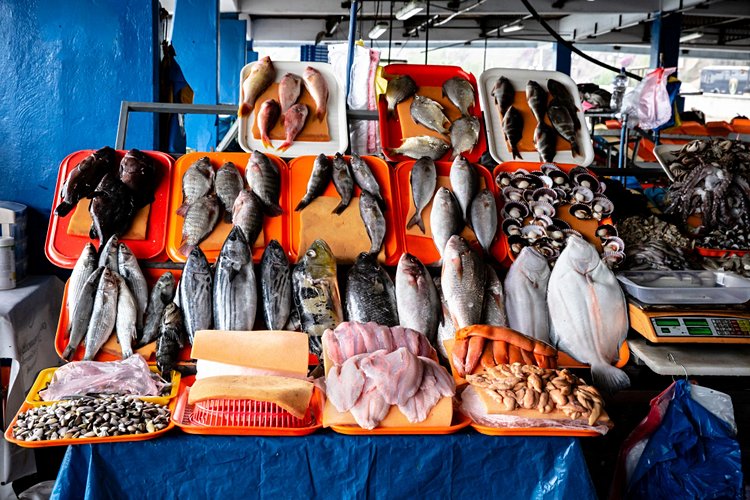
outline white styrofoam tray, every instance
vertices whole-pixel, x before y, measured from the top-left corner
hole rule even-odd
[[[247,116],[239,117],[238,140],[240,147],[249,153],[255,150],[284,157],[292,157],[323,154],[332,155],[338,152],[344,153],[348,145],[348,131],[346,113],[345,92],[334,75],[331,64],[316,62],[302,62],[272,61],[276,72],[276,76],[274,82],[278,83],[286,73],[292,73],[302,77],[306,67],[310,66],[319,71],[324,77],[328,85],[329,93],[327,116],[329,134],[332,140],[325,142],[296,141],[283,153],[275,149],[284,141],[278,140],[272,142],[272,148],[265,148],[260,139],[253,138],[252,129],[254,121],[254,110]],[[249,63],[242,68],[240,78],[240,96],[242,84],[254,63]]]
[[[505,140],[503,133],[502,120],[495,106],[492,90],[499,77],[504,76],[511,82],[517,92],[525,92],[526,85],[529,80],[535,80],[547,91],[547,80],[551,78],[556,80],[566,87],[576,103],[580,103],[580,98],[577,86],[569,76],[559,72],[501,68],[491,68],[486,70],[480,75],[478,87],[481,106],[484,113],[488,139],[488,148],[491,155],[498,163],[514,160]],[[574,158],[569,149],[558,150],[554,159],[555,163],[563,163],[587,166],[593,162],[594,152],[586,121],[581,106],[579,106],[578,117],[581,123],[577,139],[580,146],[582,155]],[[536,151],[521,152],[522,160],[537,163],[541,161]],[[525,123],[524,127],[536,127],[536,120],[531,123]]]
[[[658,162],[667,175],[670,180],[675,181],[674,177],[669,168],[669,165],[675,160],[677,152],[684,147],[683,145],[665,144],[655,146],[653,152]]]

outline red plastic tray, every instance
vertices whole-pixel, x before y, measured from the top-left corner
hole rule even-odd
[[[715,257],[722,258],[732,256],[743,256],[750,253],[750,249],[746,250],[738,250],[718,249],[696,246],[695,248],[698,254],[705,257]]]
[[[83,150],[69,154],[60,165],[46,239],[45,251],[49,261],[60,267],[69,269],[73,268],[82,250],[87,242],[92,241],[87,237],[69,235],[67,231],[73,212],[64,217],[59,217],[53,213],[55,208],[62,200],[61,189],[69,172],[95,150]],[[158,258],[164,251],[166,239],[166,222],[170,189],[170,180],[173,160],[168,154],[152,151],[142,151],[152,158],[160,171],[161,179],[155,193],[155,200],[150,207],[149,221],[145,240],[123,239],[138,259],[145,260]],[[116,155],[118,164],[127,151],[117,150]]]
[[[478,143],[471,151],[464,153],[464,157],[471,162],[477,162],[482,154],[487,148],[485,126],[479,100],[479,94],[476,79],[473,74],[467,72],[457,66],[427,65],[399,64],[390,64],[384,68],[382,76],[387,79],[397,75],[409,75],[418,86],[441,87],[446,80],[456,76],[463,77],[471,83],[475,94],[475,105],[468,111],[480,121],[480,130]],[[388,160],[396,162],[413,160],[407,156],[389,153],[388,148],[398,148],[402,142],[401,127],[396,119],[388,116],[385,95],[379,96],[378,105],[379,123],[382,151]],[[445,156],[441,160],[451,160],[452,149],[449,149]]]

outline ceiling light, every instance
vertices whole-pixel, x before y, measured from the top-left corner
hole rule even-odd
[[[522,23],[518,23],[508,26],[504,27],[503,30],[504,33],[510,33],[522,30],[524,29],[524,24]]]
[[[403,21],[408,19],[412,17],[426,8],[425,3],[420,1],[416,1],[412,0],[407,3],[397,11],[395,15],[396,19]]]
[[[680,37],[679,42],[682,43],[698,39],[704,36],[704,33],[700,32],[695,32],[693,33],[687,34]]]
[[[371,39],[377,39],[386,32],[389,26],[388,22],[382,22],[382,21],[375,24],[368,33],[368,37]]]

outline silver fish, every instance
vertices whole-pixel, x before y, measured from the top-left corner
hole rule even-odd
[[[567,108],[554,98],[550,103],[548,114],[550,121],[555,129],[564,139],[570,143],[571,147],[571,154],[575,157],[580,155],[579,146],[577,142],[577,135],[572,116]]]
[[[62,355],[63,359],[70,361],[78,346],[83,340],[91,321],[91,316],[94,304],[96,293],[101,276],[106,267],[99,267],[87,278],[78,294],[72,310],[71,317],[70,333],[68,343]]]
[[[509,326],[505,306],[505,302],[503,286],[494,269],[488,264],[486,267],[486,277],[484,301],[482,316],[482,324],[505,327]]]
[[[450,128],[450,135],[454,158],[464,153],[470,151],[475,147],[478,142],[480,130],[480,122],[476,117],[470,116],[465,116],[453,122]]]
[[[248,116],[253,112],[256,101],[275,79],[276,71],[269,56],[265,56],[253,64],[247,76],[241,85],[240,105],[238,113],[240,117]]]
[[[377,199],[371,195],[366,191],[362,191],[359,200],[359,204],[360,214],[371,242],[369,253],[376,255],[381,251],[386,232],[386,221]]]
[[[66,302],[68,314],[68,331],[71,328],[74,308],[78,301],[78,297],[84,285],[90,276],[98,267],[97,263],[98,259],[96,250],[92,243],[88,242],[84,247],[72,271],[68,284],[67,300]]]
[[[360,189],[370,194],[382,203],[383,199],[380,190],[380,186],[372,171],[368,165],[358,154],[354,153],[351,158],[351,167],[353,177]]]
[[[440,160],[450,148],[450,144],[441,139],[430,136],[417,136],[404,139],[400,147],[391,149],[391,153],[401,154],[416,159],[426,156],[434,160]]]
[[[220,208],[216,195],[209,195],[198,200],[190,205],[184,219],[182,231],[182,242],[179,250],[182,255],[187,255],[201,242],[210,235],[218,222],[219,218]]]
[[[470,82],[464,78],[456,76],[449,79],[442,85],[442,95],[450,100],[459,110],[464,117],[469,116],[469,107],[474,106],[475,100],[474,89]]]
[[[215,177],[215,187],[216,193],[225,211],[225,222],[231,222],[232,210],[235,200],[244,186],[244,181],[242,176],[236,166],[231,162],[226,162],[217,171]]]
[[[440,278],[437,277],[433,280],[439,295],[441,309],[438,317],[440,321],[438,325],[436,345],[437,349],[446,360],[449,358],[447,350],[444,343],[448,340],[455,340],[455,335],[456,329],[442,291],[442,287],[440,282]]]
[[[515,90],[511,82],[506,77],[501,76],[495,84],[491,93],[494,98],[495,105],[499,113],[501,120],[507,111],[513,103],[515,98]]]
[[[136,325],[136,319],[137,309],[135,300],[124,278],[117,273],[112,273],[117,283],[117,302],[116,311],[115,330],[120,347],[122,360],[129,357],[133,354],[133,345],[136,341],[137,336]]]
[[[579,361],[590,365],[594,384],[610,393],[628,387],[630,383],[628,376],[620,369],[611,365],[618,360],[620,346],[627,336],[629,326],[626,300],[615,276],[602,260],[594,247],[579,236],[570,236],[550,276],[547,299],[552,323],[552,343]]]
[[[287,255],[277,240],[271,240],[264,250],[260,265],[260,284],[264,319],[267,328],[271,330],[284,330],[288,321],[293,305],[291,278],[291,270]]]
[[[98,265],[99,267],[106,266],[112,271],[118,272],[118,258],[117,253],[119,242],[118,236],[113,234],[101,249],[99,254]]]
[[[407,99],[416,93],[417,89],[417,86],[413,79],[407,75],[400,75],[388,80],[385,96],[387,103],[387,107],[389,114],[393,113],[397,104]]]
[[[546,258],[533,247],[524,247],[511,265],[504,282],[506,312],[510,328],[542,341],[548,342],[550,327],[546,296],[548,282],[550,278],[550,269]]]
[[[186,335],[183,313],[175,303],[171,303],[166,306],[159,328],[159,335],[156,342],[156,365],[162,376],[167,382],[171,381],[172,372],[176,366],[179,356],[179,351],[183,346]]]
[[[241,229],[233,226],[223,245],[215,266],[213,307],[214,327],[219,330],[245,331],[252,330],[255,322],[257,306],[257,289],[251,251]]]
[[[213,323],[213,279],[211,269],[205,256],[199,247],[195,247],[190,254],[185,264],[179,285],[180,303],[184,317],[185,328],[191,345],[196,331],[210,329]]]
[[[433,160],[428,157],[423,157],[415,162],[410,173],[410,182],[413,202],[415,207],[415,213],[407,224],[407,229],[417,225],[424,234],[426,231],[422,216],[422,212],[432,199],[435,192],[437,179],[436,167]]]
[[[541,161],[551,163],[553,161],[556,154],[557,136],[553,128],[543,122],[539,122],[534,132],[534,140],[535,146],[540,156]]]
[[[444,125],[449,121],[443,112],[443,106],[437,102],[427,97],[416,95],[410,106],[410,113],[415,122],[424,126],[431,130],[445,135],[449,131]]]
[[[465,239],[458,235],[453,235],[446,244],[441,275],[441,284],[448,308],[456,329],[480,323],[482,316],[486,274],[486,266],[480,259],[477,253],[471,249]]]
[[[544,123],[544,118],[546,114],[548,96],[547,92],[540,84],[532,80],[528,80],[526,87],[526,96],[529,107],[539,124]]]
[[[124,244],[120,243],[118,250],[118,267],[119,273],[124,279],[128,285],[135,299],[137,309],[136,316],[136,327],[139,332],[143,326],[143,319],[148,303],[148,285],[136,258],[130,249]]]
[[[283,116],[290,107],[296,103],[301,93],[302,79],[297,75],[290,73],[286,73],[280,81],[278,90],[281,109],[281,115]]]
[[[441,257],[443,257],[446,244],[450,237],[461,232],[464,225],[460,207],[452,192],[444,187],[440,187],[435,194],[430,215],[430,222],[433,241]]]
[[[118,296],[118,284],[114,273],[107,268],[105,268],[101,275],[97,288],[90,319],[86,335],[84,360],[92,360],[97,353],[110,337],[114,329],[116,320]]]
[[[171,272],[167,271],[158,279],[151,291],[147,308],[144,317],[144,326],[142,335],[139,341],[139,345],[145,345],[154,341],[158,338],[162,316],[167,305],[173,301],[175,294],[176,285],[174,276]]]
[[[283,211],[279,204],[279,200],[281,188],[281,182],[280,173],[276,164],[269,159],[266,155],[256,150],[252,154],[246,168],[246,177],[249,187],[258,197],[263,204],[265,213],[270,217],[275,217],[281,215]]]
[[[313,165],[313,169],[310,177],[308,181],[306,193],[295,208],[295,211],[300,211],[308,205],[325,191],[331,179],[333,167],[331,160],[325,154],[321,154],[316,157]]]
[[[478,174],[473,166],[461,156],[457,156],[454,160],[450,170],[449,177],[451,185],[451,189],[457,200],[461,210],[462,217],[467,224],[470,224],[470,218],[469,209],[472,201],[477,193],[479,186]]]
[[[376,258],[373,254],[361,253],[348,273],[346,292],[346,307],[348,320],[363,323],[374,322],[380,325],[395,326],[399,324],[394,283],[388,274],[378,263]]]
[[[197,200],[207,195],[211,190],[214,183],[215,173],[208,157],[203,157],[192,164],[185,172],[182,179],[183,203],[177,210],[177,214],[184,217],[187,212],[188,207]]]
[[[352,198],[354,190],[354,182],[349,170],[349,166],[347,162],[339,152],[334,156],[333,164],[332,179],[337,192],[342,199],[332,213],[339,215],[347,208]]]
[[[253,247],[263,229],[264,216],[263,215],[263,204],[254,192],[249,190],[242,190],[236,199],[233,208],[233,220],[234,226],[242,228],[246,240]]]
[[[305,87],[312,97],[316,104],[315,117],[321,121],[326,117],[327,105],[329,94],[328,85],[324,76],[319,71],[312,67],[308,66],[303,73],[303,79]]]
[[[437,329],[440,317],[440,301],[436,287],[429,273],[423,263],[416,257],[405,252],[401,257],[397,266],[395,278],[396,300],[400,325],[405,328],[409,328],[424,334],[434,346],[436,340]]]
[[[497,209],[494,195],[489,190],[485,189],[477,193],[470,205],[470,218],[471,224],[478,241],[488,256],[490,253],[490,249],[497,231]]]
[[[523,117],[519,111],[514,106],[510,106],[504,116],[502,123],[503,131],[514,159],[516,158],[521,159],[522,157],[518,148],[518,144],[522,138],[524,125]]]

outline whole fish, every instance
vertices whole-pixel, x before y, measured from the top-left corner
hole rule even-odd
[[[391,153],[400,154],[416,159],[426,156],[434,160],[440,160],[450,148],[450,144],[441,139],[430,136],[417,136],[404,139],[400,147],[390,149]]]
[[[571,154],[575,157],[580,155],[576,131],[572,117],[567,108],[554,98],[550,103],[548,114],[550,121],[557,132],[564,139],[570,143],[571,147]]]
[[[276,76],[276,71],[269,56],[265,56],[251,66],[249,73],[242,84],[240,99],[241,103],[237,116],[242,117],[250,115],[253,111],[255,106],[255,102],[274,80]]]
[[[448,352],[445,346],[444,342],[448,340],[455,340],[455,334],[456,330],[441,287],[440,278],[436,277],[433,281],[434,281],[440,301],[440,311],[438,315],[439,321],[437,331],[436,348],[446,360],[449,358]]]
[[[217,171],[215,177],[215,188],[217,196],[223,207],[225,214],[224,218],[226,222],[231,222],[233,206],[237,197],[244,186],[243,176],[232,162],[226,162]]]
[[[542,341],[548,342],[550,333],[549,315],[546,298],[548,282],[550,278],[550,269],[546,258],[533,247],[524,247],[511,265],[504,282],[506,312],[510,328]]]
[[[417,225],[424,234],[426,231],[422,216],[422,212],[432,199],[435,192],[437,181],[436,167],[433,160],[428,157],[423,157],[415,162],[410,173],[410,182],[412,198],[415,208],[415,213],[407,224],[407,229]]]
[[[97,186],[105,175],[114,170],[116,159],[115,150],[109,147],[105,147],[90,154],[74,167],[68,174],[61,190],[61,201],[55,209],[55,214],[61,217],[68,215],[82,198],[91,198]]]
[[[293,308],[291,277],[291,270],[288,258],[282,246],[275,240],[271,240],[264,250],[260,265],[260,285],[264,319],[267,328],[271,330],[283,330],[289,320],[290,313]]]
[[[167,305],[174,300],[176,284],[175,279],[172,273],[167,271],[158,279],[151,291],[148,304],[144,316],[144,326],[142,334],[137,345],[145,345],[155,341],[158,337],[161,320]]]
[[[383,202],[379,183],[368,165],[358,154],[354,153],[351,158],[351,167],[353,177],[360,189],[368,193],[374,197],[380,202]]]
[[[512,157],[522,159],[521,155],[518,149],[518,142],[522,139],[524,124],[523,117],[519,111],[514,106],[510,106],[504,116],[502,124],[505,137],[509,145],[512,152]]]
[[[360,195],[359,202],[360,215],[367,231],[371,244],[369,253],[375,255],[380,253],[386,233],[386,221],[377,199],[371,195],[366,191],[362,191]]]
[[[293,295],[302,330],[308,334],[310,351],[318,356],[322,355],[322,347],[321,338],[326,329],[334,329],[344,319],[337,279],[336,260],[329,246],[322,240],[315,240],[302,257],[301,261],[296,265],[292,274]]]
[[[209,236],[215,227],[219,219],[220,207],[216,195],[209,195],[198,200],[190,205],[184,219],[182,231],[182,241],[179,250],[182,255],[189,255],[193,248]]]
[[[189,206],[199,199],[207,195],[211,190],[214,183],[215,173],[208,157],[203,157],[190,165],[183,175],[182,180],[183,202],[177,211],[177,215],[184,217]]]
[[[452,191],[459,205],[463,219],[468,224],[470,224],[470,216],[469,209],[472,201],[477,193],[479,186],[478,174],[475,169],[464,157],[459,155],[454,160],[451,166],[449,176]]]
[[[452,192],[448,189],[444,187],[440,187],[435,194],[430,215],[430,222],[433,241],[442,259],[446,244],[450,237],[461,232],[464,226],[461,209]]]
[[[107,341],[114,330],[116,320],[118,296],[118,284],[114,273],[107,268],[105,268],[102,273],[95,293],[95,297],[86,335],[84,360],[88,361],[93,359],[96,354]]]
[[[246,168],[246,178],[250,189],[255,193],[262,203],[266,214],[270,217],[275,217],[282,214],[283,210],[279,204],[279,200],[281,189],[281,177],[277,165],[261,152],[256,150],[252,154]]]
[[[62,355],[63,359],[70,361],[78,346],[83,340],[91,322],[91,317],[97,290],[101,276],[106,268],[100,266],[86,279],[78,294],[71,313],[71,323],[69,328],[70,332],[68,343]]]
[[[557,136],[554,129],[542,121],[540,121],[534,131],[534,140],[535,146],[540,156],[541,161],[546,162],[553,162],[556,152],[556,148]]]
[[[159,333],[156,343],[156,365],[162,376],[167,382],[171,382],[172,372],[177,364],[180,349],[183,347],[186,334],[182,311],[176,304],[171,303],[166,306],[159,328]]]
[[[137,309],[135,300],[124,278],[117,273],[112,273],[117,283],[117,302],[116,311],[115,330],[120,347],[122,360],[130,357],[133,353],[133,346],[137,340],[136,323],[136,319]]]
[[[417,86],[413,79],[407,75],[400,75],[388,80],[385,96],[387,103],[388,114],[393,114],[396,105],[414,95],[417,90]]]
[[[526,96],[529,107],[539,124],[543,123],[547,110],[548,93],[537,81],[529,80],[526,86]]]
[[[428,128],[429,129],[442,134],[446,134],[449,130],[444,126],[446,122],[450,123],[443,111],[443,106],[437,102],[427,97],[416,95],[413,100],[410,107],[410,113],[415,122]]]
[[[363,323],[372,322],[391,327],[399,324],[394,283],[388,274],[378,263],[375,255],[361,252],[348,274],[346,292],[346,308],[348,320]]]
[[[96,188],[89,209],[92,220],[92,227],[90,233],[90,238],[98,238],[101,242],[105,242],[113,235],[122,235],[128,230],[136,213],[135,201],[131,190],[120,181],[116,173],[110,171],[102,179]]]
[[[308,205],[325,191],[331,179],[333,167],[331,160],[325,154],[319,154],[314,161],[313,168],[307,185],[307,189],[305,194],[296,207],[294,211],[300,211]]]
[[[263,229],[263,204],[254,192],[246,189],[241,191],[235,201],[233,208],[233,223],[235,227],[241,228],[246,240],[253,247]]]
[[[285,130],[285,141],[277,149],[282,152],[286,151],[294,142],[297,136],[304,127],[308,116],[308,109],[306,105],[298,103],[291,106],[283,116],[283,122]]]
[[[96,250],[92,243],[88,242],[84,247],[72,271],[68,284],[68,288],[66,304],[68,313],[68,332],[72,325],[73,312],[79,296],[85,284],[89,277],[98,267],[98,260]]]
[[[185,327],[190,345],[192,345],[194,337],[196,331],[210,329],[213,323],[213,279],[210,266],[204,254],[199,247],[195,247],[190,254],[185,264],[179,285],[180,306],[183,312]]]
[[[252,330],[255,322],[257,306],[257,291],[251,251],[241,229],[233,226],[223,245],[215,266],[213,307],[214,327],[219,330],[246,331]]]
[[[125,244],[120,243],[118,247],[118,267],[119,273],[128,285],[134,297],[136,305],[136,327],[139,332],[143,326],[143,316],[146,310],[148,302],[148,285],[136,258],[130,249]]]
[[[324,76],[319,71],[312,67],[308,66],[303,73],[303,79],[305,87],[315,102],[316,108],[314,115],[320,122],[325,118],[327,110],[327,105],[329,94],[328,85]]]
[[[158,171],[151,157],[137,149],[131,149],[124,156],[120,163],[119,170],[119,177],[122,183],[131,189],[135,200],[136,208],[140,208],[153,202],[155,191],[159,181]]]
[[[628,387],[630,383],[628,376],[620,369],[611,365],[618,360],[620,346],[625,339],[629,328],[626,300],[615,276],[602,260],[594,247],[579,236],[571,236],[556,263],[550,277],[547,298],[552,325],[552,343],[580,362],[590,364],[594,384],[610,393]]]
[[[477,193],[470,205],[470,216],[471,226],[480,244],[487,255],[490,255],[490,249],[497,231],[497,209],[494,195],[489,190],[485,189]]]
[[[349,170],[349,166],[345,158],[339,153],[336,153],[333,162],[332,179],[337,192],[341,198],[340,204],[331,212],[339,215],[347,208],[352,198],[354,190],[354,182]]]
[[[297,75],[290,73],[286,73],[280,81],[278,89],[281,116],[284,115],[289,108],[296,103],[300,96],[302,84],[302,79]]]
[[[579,130],[582,126],[578,117],[579,104],[575,100],[566,86],[554,79],[549,79],[547,83],[547,87],[551,96],[567,109],[572,119],[575,131]]]
[[[119,272],[118,256],[119,238],[113,234],[101,249],[98,260],[98,267],[104,266],[109,267],[111,271]]]
[[[271,149],[272,143],[269,136],[270,132],[276,124],[281,114],[281,108],[278,102],[273,99],[268,99],[262,103],[259,109],[257,121],[260,132],[262,145],[267,148]]]
[[[465,239],[458,235],[453,235],[446,244],[441,275],[441,286],[452,318],[457,329],[480,323],[482,316],[486,274],[486,265],[482,262],[477,253],[471,249]]]
[[[500,281],[494,269],[488,263],[486,266],[486,279],[484,297],[484,303],[481,323],[486,325],[508,327],[508,320],[505,307],[505,301],[502,282]]]
[[[513,103],[515,98],[515,90],[511,82],[506,77],[501,76],[495,84],[491,93],[494,98],[495,106],[497,107],[501,120],[504,116]]]
[[[476,117],[470,116],[465,116],[453,122],[450,128],[450,135],[454,158],[465,152],[471,151],[476,145],[479,139],[480,127],[480,122]]]
[[[449,79],[442,84],[442,95],[450,100],[459,110],[464,117],[469,116],[468,108],[475,105],[475,99],[474,90],[470,82],[464,78],[456,76]]]
[[[438,325],[440,317],[440,301],[437,289],[429,273],[423,263],[416,257],[408,253],[404,253],[399,260],[395,277],[396,300],[399,322],[402,327],[409,328],[422,333],[428,338],[433,345],[435,344]]]

